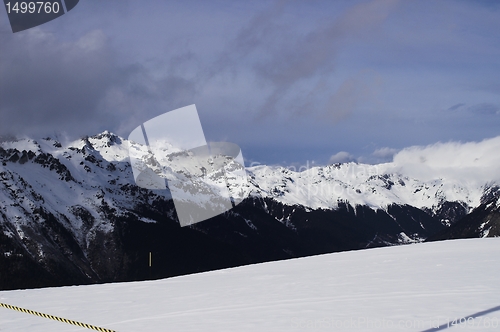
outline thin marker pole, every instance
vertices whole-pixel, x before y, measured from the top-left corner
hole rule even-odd
[[[152,254],[153,253],[149,252],[149,279],[151,279],[151,274],[152,258]]]

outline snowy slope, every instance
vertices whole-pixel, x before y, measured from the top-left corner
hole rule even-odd
[[[328,209],[337,208],[339,201],[347,201],[352,205],[365,205],[377,209],[385,209],[389,204],[410,205],[420,209],[425,208],[436,211],[443,202],[460,202],[469,208],[478,207],[484,190],[500,182],[500,170],[497,166],[500,162],[500,136],[479,142],[459,143],[454,142],[438,143],[424,147],[411,147],[403,150],[396,154],[392,162],[374,165],[351,163],[338,164],[311,168],[306,165],[293,171],[282,167],[258,166],[249,169],[255,186],[259,188],[253,191],[265,196],[272,197],[286,204],[293,205],[304,205],[314,209],[321,208]]]
[[[10,267],[21,266],[21,270],[36,263],[51,274],[64,276],[71,283],[82,283],[89,279],[116,278],[126,266],[122,263],[124,254],[114,235],[116,228],[115,220],[119,218],[148,222],[152,220],[140,214],[135,207],[165,201],[166,193],[141,190],[134,186],[132,173],[128,160],[128,150],[119,137],[105,132],[99,135],[71,142],[63,147],[59,142],[51,139],[20,139],[16,141],[0,143],[0,226],[0,249],[3,255],[11,259]],[[15,262],[19,258],[25,262]]]
[[[0,302],[6,303],[120,331],[347,331],[402,331],[447,330],[448,324],[463,317],[466,322],[449,330],[498,330],[500,325],[500,284],[497,279],[500,274],[500,238],[447,241],[338,253],[241,267],[155,281],[10,291],[0,291]],[[9,310],[0,308],[0,331],[86,331],[80,328]]]
[[[375,165],[349,163],[300,169],[296,172],[288,168],[273,166],[259,166],[247,168],[252,180],[251,190],[253,194],[273,198],[290,205],[301,205],[311,208],[338,208],[338,201],[347,201],[353,205],[365,205],[375,208],[383,208],[391,204],[406,204],[421,208],[435,208],[444,201],[455,201],[462,202],[472,208],[478,206],[485,187],[499,180],[500,176],[496,170],[497,159],[485,156],[486,152],[495,155],[494,151],[485,150],[481,156],[470,156],[476,161],[469,163],[465,160],[460,164],[447,163],[445,167],[433,163],[431,159],[427,161],[414,161],[421,152],[409,148],[395,156],[394,162]],[[44,140],[22,139],[15,142],[1,142],[0,147],[6,150],[16,148],[20,155],[22,150],[31,151],[36,155],[43,153],[49,154],[60,161],[72,175],[75,181],[84,183],[87,188],[106,187],[113,176],[104,168],[110,164],[125,163],[127,165],[120,170],[122,182],[131,183],[131,171],[128,167],[128,144],[126,140],[105,131],[104,133],[70,143],[64,147],[52,140]],[[30,182],[38,182],[41,173],[27,168],[24,164],[8,163],[8,169],[20,174]],[[62,188],[58,188],[59,196],[69,197]],[[500,138],[491,141],[497,142],[500,148]],[[98,168],[92,168],[91,163],[97,164]],[[71,200],[70,204],[79,203]]]
[[[254,196],[269,197],[288,205],[300,205],[314,209],[337,209],[339,202],[348,202],[352,205],[365,205],[377,209],[385,209],[389,204],[410,205],[420,209],[425,208],[435,211],[445,201],[461,203],[469,209],[479,206],[481,198],[485,189],[500,180],[500,175],[497,169],[498,159],[496,151],[500,148],[500,136],[487,142],[476,143],[474,147],[476,154],[461,158],[461,162],[450,162],[450,158],[441,164],[435,162],[436,157],[429,156],[425,149],[409,148],[396,155],[393,162],[375,165],[350,163],[330,165],[322,167],[304,167],[295,171],[289,168],[274,166],[255,166],[247,169],[251,180],[249,189]],[[4,158],[15,160],[10,156],[15,150],[22,160],[22,151],[33,151],[35,158],[42,154],[47,154],[58,160],[72,176],[73,180],[83,187],[75,190],[89,190],[109,187],[110,180],[115,180],[122,184],[133,183],[132,173],[128,161],[128,141],[108,132],[73,142],[64,147],[52,140],[35,140],[27,138],[12,142],[1,142],[0,147],[8,151]],[[15,162],[2,167],[21,176],[31,185],[36,185],[40,189],[48,187],[57,196],[50,204],[60,205],[91,204],[79,195],[69,195],[67,186],[50,187],[43,178],[48,174],[45,170],[30,166],[30,162],[20,164]],[[496,150],[480,148],[482,145],[495,146]],[[450,150],[448,145],[437,149]],[[113,172],[116,165],[121,165],[117,172]]]
[[[444,201],[460,202],[469,208],[478,206],[486,183],[476,183],[469,185],[463,180],[438,178],[427,180],[409,177],[402,173],[395,173],[394,165],[390,164],[374,165],[348,163],[311,168],[298,173],[282,167],[259,166],[248,169],[257,189],[253,193],[272,198],[289,205],[303,205],[313,209],[338,209],[338,203],[347,201],[352,205],[365,205],[375,209],[384,209],[390,204],[409,205],[422,209],[427,208],[435,211]]]
[[[0,166],[0,211],[5,215],[7,220],[17,220],[17,226],[26,223],[30,219],[22,216],[31,215],[41,207],[48,212],[65,219],[82,244],[86,244],[89,236],[93,236],[94,231],[111,231],[112,227],[103,208],[120,213],[132,208],[136,197],[126,190],[125,186],[134,185],[132,171],[128,162],[128,148],[123,140],[112,134],[105,132],[98,135],[72,142],[64,147],[58,142],[49,138],[37,140],[23,139],[13,142],[1,142],[0,146],[6,151],[5,166]],[[80,214],[82,210],[88,211],[95,222],[90,230],[85,228]],[[167,193],[158,191],[153,195],[169,197]],[[34,155],[22,162],[23,156],[28,155],[31,151]],[[15,154],[20,157],[16,162],[9,162]]]
[[[113,136],[100,135],[90,139],[73,142],[67,147],[62,147],[58,142],[48,139],[37,140],[25,139],[14,142],[4,142],[0,144],[6,151],[8,155],[20,155],[20,160],[0,166],[1,183],[0,192],[1,212],[5,215],[7,220],[16,220],[18,226],[29,221],[28,215],[32,215],[38,208],[43,207],[46,211],[65,218],[82,244],[86,243],[85,237],[92,236],[93,230],[84,229],[82,222],[75,208],[83,208],[91,214],[93,219],[97,221],[93,226],[95,229],[110,230],[110,226],[107,222],[106,217],[98,212],[103,203],[103,199],[110,207],[127,202],[121,192],[108,190],[105,198],[103,192],[109,185],[109,181],[113,181],[118,185],[130,184],[131,171],[125,161],[128,155],[126,147],[120,144],[109,144]],[[34,153],[32,159],[21,162],[26,151]],[[92,146],[89,142],[96,144]]]

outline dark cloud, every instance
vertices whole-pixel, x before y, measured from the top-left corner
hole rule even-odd
[[[376,73],[367,71],[363,71],[344,81],[340,86],[330,97],[324,105],[322,114],[320,114],[322,118],[336,122],[337,122],[346,118],[353,113],[363,103],[368,100],[372,103],[376,98],[377,91],[380,84],[380,79]]]
[[[139,124],[144,122],[155,116],[162,114],[166,111],[174,109],[191,104],[197,93],[196,85],[194,81],[179,76],[171,75],[167,75],[159,77],[155,77],[151,71],[140,65],[135,65],[124,68],[119,71],[121,78],[120,83],[109,87],[101,101],[98,108],[110,113],[110,117],[115,121],[111,124],[108,120],[108,128],[111,128],[119,134],[125,136],[134,128]]]
[[[462,106],[466,106],[465,105],[464,103],[460,103],[456,104],[448,108],[448,111],[454,111],[462,107]]]
[[[500,105],[496,104],[488,103],[482,103],[480,104],[474,105],[469,107],[468,110],[471,112],[482,115],[487,115],[500,114]]]
[[[309,115],[315,110],[326,110],[321,113],[336,121],[343,118],[354,109],[355,90],[361,89],[355,83],[360,81],[349,79],[341,85],[337,92],[327,91],[332,97],[322,102],[315,93],[317,88],[325,87],[325,82],[334,71],[339,48],[342,44],[357,38],[366,38],[384,22],[397,2],[392,0],[376,0],[358,4],[349,9],[339,18],[316,23],[310,32],[299,32],[292,22],[287,22],[283,17],[286,12],[286,2],[282,1],[253,17],[246,26],[242,28],[218,62],[218,71],[234,70],[237,63],[248,63],[257,81],[269,87],[267,96],[263,99],[258,116],[262,118],[272,114],[282,114],[286,109],[286,115],[303,113],[306,109]],[[338,108],[332,103],[339,102]]]
[[[155,77],[150,71],[140,64],[118,66],[114,53],[107,38],[101,30],[95,30],[87,33],[74,42],[59,41],[51,34],[38,29],[34,29],[22,35],[2,35],[2,44],[6,46],[4,52],[0,53],[0,134],[22,134],[41,135],[66,132],[74,136],[92,134],[106,129],[116,131],[126,136],[128,129],[136,126],[133,121],[144,121],[151,117],[162,113],[161,105],[170,109],[191,103],[195,88],[193,83],[181,77],[170,75]]]
[[[0,55],[0,110],[1,117],[0,128],[2,132],[11,131],[11,133],[34,132],[40,127],[54,131],[64,130],[65,125],[69,122],[83,125],[91,119],[102,116],[96,112],[99,100],[104,96],[106,89],[116,78],[113,72],[110,50],[106,46],[106,38],[101,31],[92,31],[75,42],[70,43],[57,41],[52,35],[35,28],[19,35],[1,35],[2,51]]]
[[[360,161],[363,155],[369,160],[386,160],[390,155],[370,155],[376,147],[390,146],[399,149],[409,145],[419,145],[451,140],[475,140],[498,135],[500,95],[498,70],[499,36],[491,32],[500,30],[497,13],[474,1],[459,2],[446,0],[425,4],[409,1],[209,1],[193,0],[178,2],[172,1],[84,0],[69,14],[35,29],[13,35],[4,21],[0,21],[0,136],[7,132],[34,135],[65,131],[73,136],[91,134],[107,129],[125,136],[140,123],[169,110],[196,103],[208,139],[235,142],[244,148],[244,155],[263,162],[315,160],[325,162],[337,151],[348,151]]]

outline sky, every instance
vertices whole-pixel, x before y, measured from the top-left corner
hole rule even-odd
[[[225,1],[219,0],[187,1],[81,0],[73,10],[57,19],[35,28],[16,33],[11,33],[5,9],[0,9],[0,135],[56,136],[62,139],[73,139],[107,130],[126,138],[139,124],[163,113],[195,103],[207,140],[234,142],[240,146],[248,164],[321,164],[350,161],[373,163],[389,161],[403,148],[453,142],[476,142],[500,136],[500,3],[493,1],[406,1],[386,0],[364,1],[291,0],[287,1]]]

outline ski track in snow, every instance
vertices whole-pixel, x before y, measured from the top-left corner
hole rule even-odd
[[[442,325],[444,331],[500,330],[500,282],[500,238],[460,240],[415,244],[330,254],[259,264],[153,281],[9,291],[0,291],[0,302],[120,331],[368,331],[423,331]],[[0,331],[86,331],[81,328],[5,309],[0,308]],[[456,326],[448,329],[446,324],[454,319],[466,317],[489,309],[493,311],[468,321],[476,326]]]

